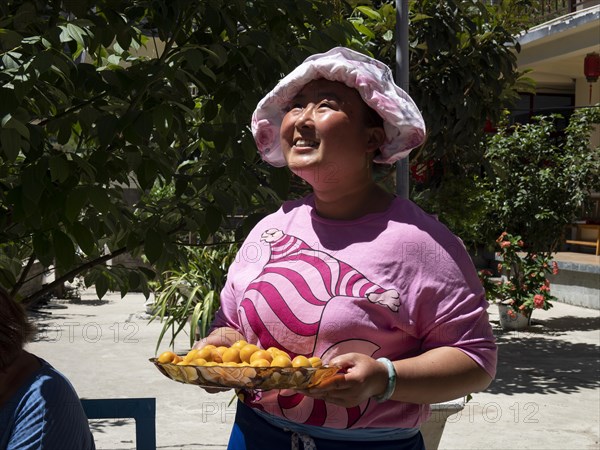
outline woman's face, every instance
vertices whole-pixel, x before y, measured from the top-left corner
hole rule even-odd
[[[367,107],[357,91],[341,83],[322,79],[312,81],[305,85],[289,104],[281,126],[281,146],[288,165],[291,170],[314,187],[327,187],[329,183],[351,182],[355,176],[368,176],[367,165],[371,155],[381,144],[385,134],[381,127],[367,127]]]

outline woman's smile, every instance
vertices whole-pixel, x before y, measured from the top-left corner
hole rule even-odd
[[[318,148],[319,146],[319,142],[315,140],[304,139],[302,138],[298,138],[294,140],[294,144],[291,150],[300,153],[306,153]]]

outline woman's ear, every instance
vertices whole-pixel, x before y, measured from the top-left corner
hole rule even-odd
[[[383,144],[385,140],[385,130],[381,127],[368,127],[367,130],[368,137],[367,142],[367,152],[373,152],[379,149]]]

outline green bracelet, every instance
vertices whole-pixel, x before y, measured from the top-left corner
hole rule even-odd
[[[395,368],[392,362],[387,358],[378,358],[377,361],[385,364],[387,368],[388,372],[388,383],[385,391],[382,395],[374,397],[377,402],[380,403],[384,402],[390,399],[394,392],[396,384],[396,373]]]

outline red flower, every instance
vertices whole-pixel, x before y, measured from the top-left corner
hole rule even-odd
[[[516,312],[511,309],[510,308],[507,312],[507,315],[512,319],[516,318]]]
[[[511,247],[509,246],[511,245],[510,241],[504,241],[500,243],[500,247],[503,248]]]
[[[559,271],[557,262],[555,261],[553,261],[552,264],[552,272],[554,275],[558,274]]]
[[[543,308],[545,300],[544,296],[540,294],[538,294],[534,296],[534,304],[535,308]]]
[[[524,246],[524,242],[521,240],[520,239],[517,243],[519,247],[523,247]]]
[[[498,272],[501,272],[503,268],[503,266],[500,262],[497,267]]]

